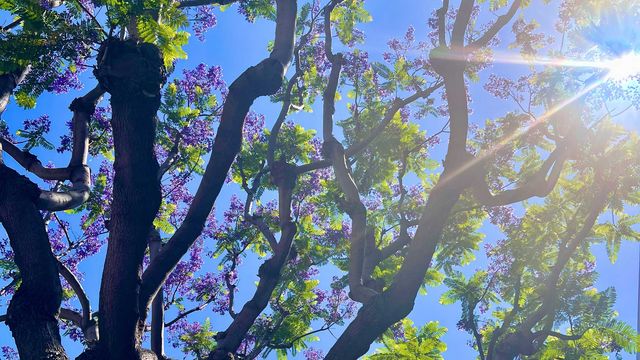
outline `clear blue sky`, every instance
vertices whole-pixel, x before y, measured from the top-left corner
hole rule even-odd
[[[248,67],[265,58],[267,43],[272,40],[273,24],[262,20],[250,25],[232,9],[218,16],[218,26],[208,33],[206,42],[202,43],[193,38],[187,49],[189,60],[179,62],[176,74],[183,68],[191,68],[201,62],[213,65],[220,65],[224,70],[225,80],[229,83]],[[427,30],[426,22],[431,12],[440,5],[439,1],[410,0],[378,1],[369,0],[366,5],[373,17],[373,22],[361,27],[367,35],[366,45],[361,48],[369,52],[372,59],[379,59],[389,39],[402,36],[409,25],[414,25],[417,39],[425,38]],[[638,265],[638,244],[623,244],[617,264],[611,265],[602,247],[595,248],[598,260],[597,268],[601,275],[597,285],[600,290],[613,285],[618,289],[618,302],[616,306],[622,320],[635,326]],[[445,288],[440,287],[429,289],[428,295],[418,297],[415,308],[410,317],[418,326],[435,319],[450,330],[443,338],[449,348],[444,355],[446,359],[474,359],[477,353],[466,344],[471,338],[469,334],[458,331],[455,325],[459,318],[459,304],[444,307],[437,302]],[[471,120],[481,125],[485,119],[501,116],[512,109],[514,105],[489,97],[482,89],[482,85],[489,74],[513,75],[527,70],[518,65],[503,65],[497,64],[482,73],[482,80],[471,88],[473,114]],[[10,105],[4,118],[11,123],[21,122],[25,118],[34,118],[42,114],[48,114],[52,117],[54,130],[50,140],[59,139],[55,127],[62,127],[71,116],[67,108],[70,101],[85,90],[64,95],[45,95],[40,98],[36,109],[25,111]],[[86,275],[83,283],[95,310],[97,303],[104,251],[80,266]],[[259,262],[256,258],[244,264],[240,270],[240,292],[235,304],[241,304],[252,295]],[[555,10],[535,6],[525,11],[526,18],[535,17],[543,26],[551,29],[553,18],[547,18],[545,14],[556,16]],[[278,106],[271,104],[266,98],[255,102],[254,110],[266,115],[269,126],[277,115]],[[211,317],[215,329],[223,329],[230,320],[205,310],[193,316],[193,320]],[[317,113],[291,117],[306,128],[319,128],[321,121]],[[638,129],[637,113],[629,112],[619,119],[627,126]],[[0,324],[0,346],[13,343],[10,333],[4,324]],[[334,341],[333,334],[322,333],[317,347],[327,350]],[[486,241],[495,241],[503,236],[493,227],[488,225],[482,228],[486,234]],[[442,125],[444,119],[426,118],[420,124],[426,129],[436,129]],[[478,254],[478,260],[465,268],[464,272],[471,272],[485,265],[483,254]],[[232,187],[224,190],[217,202],[222,210],[233,192]],[[96,81],[88,73],[83,76],[86,90],[92,88]],[[65,160],[57,155],[51,158],[51,154],[39,153],[42,159],[61,163]],[[78,344],[68,344],[69,355],[75,356],[82,350]],[[344,103],[338,104],[338,118],[346,113]],[[167,355],[179,358],[179,353],[167,346]],[[332,276],[331,272],[322,275],[321,279],[327,285]],[[501,47],[510,42],[509,30],[502,36],[504,40]],[[0,304],[0,313],[6,312],[5,304]],[[339,337],[340,329],[332,333]],[[457,6],[457,1],[452,1],[453,6]],[[211,267],[218,264],[206,264]],[[441,156],[441,151],[434,154]]]

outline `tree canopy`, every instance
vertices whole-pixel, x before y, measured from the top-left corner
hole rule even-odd
[[[218,360],[267,358],[332,359],[448,359],[446,329],[436,319],[439,308],[415,308],[416,298],[444,288],[438,306],[458,311],[457,329],[468,334],[468,359],[605,359],[640,350],[637,330],[617,316],[615,286],[597,289],[598,271],[594,247],[605,246],[609,260],[615,263],[624,242],[640,240],[640,139],[636,127],[618,120],[640,110],[640,4],[631,0],[464,0],[426,5],[422,23],[398,30],[394,39],[379,39],[362,30],[380,26],[370,7],[415,12],[412,1],[331,0],[0,0],[0,147],[0,220],[5,232],[0,240],[0,317],[13,339],[0,339],[1,353],[6,359],[156,359],[179,358]],[[239,44],[207,41],[220,26],[240,14],[252,29],[270,29],[270,41],[257,50],[263,57],[231,79],[218,61],[221,54],[240,60],[244,54],[234,50],[253,41]],[[479,118],[475,106],[492,108],[492,117]],[[188,55],[206,50],[206,62],[193,62]],[[63,106],[71,111],[71,121],[57,120]],[[415,311],[431,321],[416,323]]]

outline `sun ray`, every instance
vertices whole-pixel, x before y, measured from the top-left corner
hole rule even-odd
[[[494,52],[493,57],[493,62],[504,64],[529,65],[549,66],[556,67],[586,68],[603,69],[610,69],[609,61],[600,61],[578,60],[563,58],[543,57],[525,58],[519,54],[515,54],[506,52]]]
[[[593,82],[575,94],[550,109],[539,117],[534,118],[530,125],[524,129],[517,130],[508,135],[503,139],[492,147],[474,158],[473,160],[466,163],[461,166],[445,178],[441,179],[437,186],[441,186],[461,175],[473,166],[485,160],[507,146],[510,143],[520,137],[528,133],[539,126],[545,123],[554,115],[567,106],[571,104],[609,80],[608,74]]]

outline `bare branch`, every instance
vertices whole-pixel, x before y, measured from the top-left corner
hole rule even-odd
[[[567,150],[565,146],[560,146],[554,150],[536,173],[532,176],[530,180],[521,186],[515,189],[506,190],[494,195],[490,191],[483,174],[481,179],[477,179],[476,184],[473,189],[474,195],[480,203],[485,206],[502,206],[525,200],[535,196],[543,197],[549,194],[553,189],[559,178],[566,160],[566,156]]]
[[[474,51],[478,49],[482,48],[488,45],[488,44],[506,24],[508,24],[515,15],[517,11],[521,6],[522,0],[514,0],[514,1],[508,11],[508,12],[498,17],[495,23],[478,39],[467,46],[466,49],[470,51]]]
[[[359,153],[363,150],[384,131],[398,111],[404,107],[422,98],[427,98],[437,90],[443,86],[443,82],[440,81],[435,84],[425,89],[419,91],[403,99],[396,99],[386,113],[383,119],[364,139],[345,150],[346,155],[350,157]]]
[[[71,287],[76,294],[81,305],[82,309],[81,321],[79,326],[81,329],[85,329],[89,326],[92,319],[92,315],[91,311],[90,302],[84,290],[77,277],[61,262],[57,260],[59,272]]]
[[[164,324],[165,327],[169,327],[171,326],[180,320],[191,314],[204,309],[207,305],[213,301],[212,297],[211,300],[205,302],[195,307],[185,311],[181,312],[173,319],[172,320],[165,323]]]

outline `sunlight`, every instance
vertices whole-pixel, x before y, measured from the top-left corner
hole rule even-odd
[[[560,111],[567,106],[584,96],[604,83],[610,78],[605,76],[594,82],[572,96],[561,102],[540,116],[532,119],[531,125],[524,129],[515,131],[508,135],[493,147],[480,154],[470,161],[461,166],[453,172],[446,178],[440,180],[441,185],[460,175],[476,164],[483,161],[494,154],[507,146],[511,142],[519,137],[524,135],[542,124],[546,123],[552,116]]]
[[[528,59],[524,58],[518,54],[500,53],[495,53],[494,57],[494,61],[498,63],[507,64],[535,65],[544,66],[600,69],[607,70],[607,79],[619,82],[630,78],[640,74],[640,53],[630,52],[614,59],[593,61],[579,60],[575,60],[559,58],[537,57],[533,59]]]
[[[564,108],[610,80],[620,82],[640,74],[640,54],[632,52],[614,59],[603,61],[587,61],[547,58],[525,59],[519,55],[509,54],[496,54],[494,61],[499,63],[514,64],[522,64],[547,66],[593,68],[607,70],[606,75],[600,77],[572,96],[561,102],[538,117],[533,118],[530,126],[524,129],[515,131],[507,136],[494,146],[478,156],[472,161],[463,165],[446,178],[440,181],[444,183],[460,175],[472,166],[491,156],[508,145],[511,142],[546,122],[555,114]]]
[[[630,52],[618,58],[610,60],[605,62],[606,67],[609,71],[608,75],[611,80],[618,81],[622,81],[640,74],[640,54],[634,52]]]

